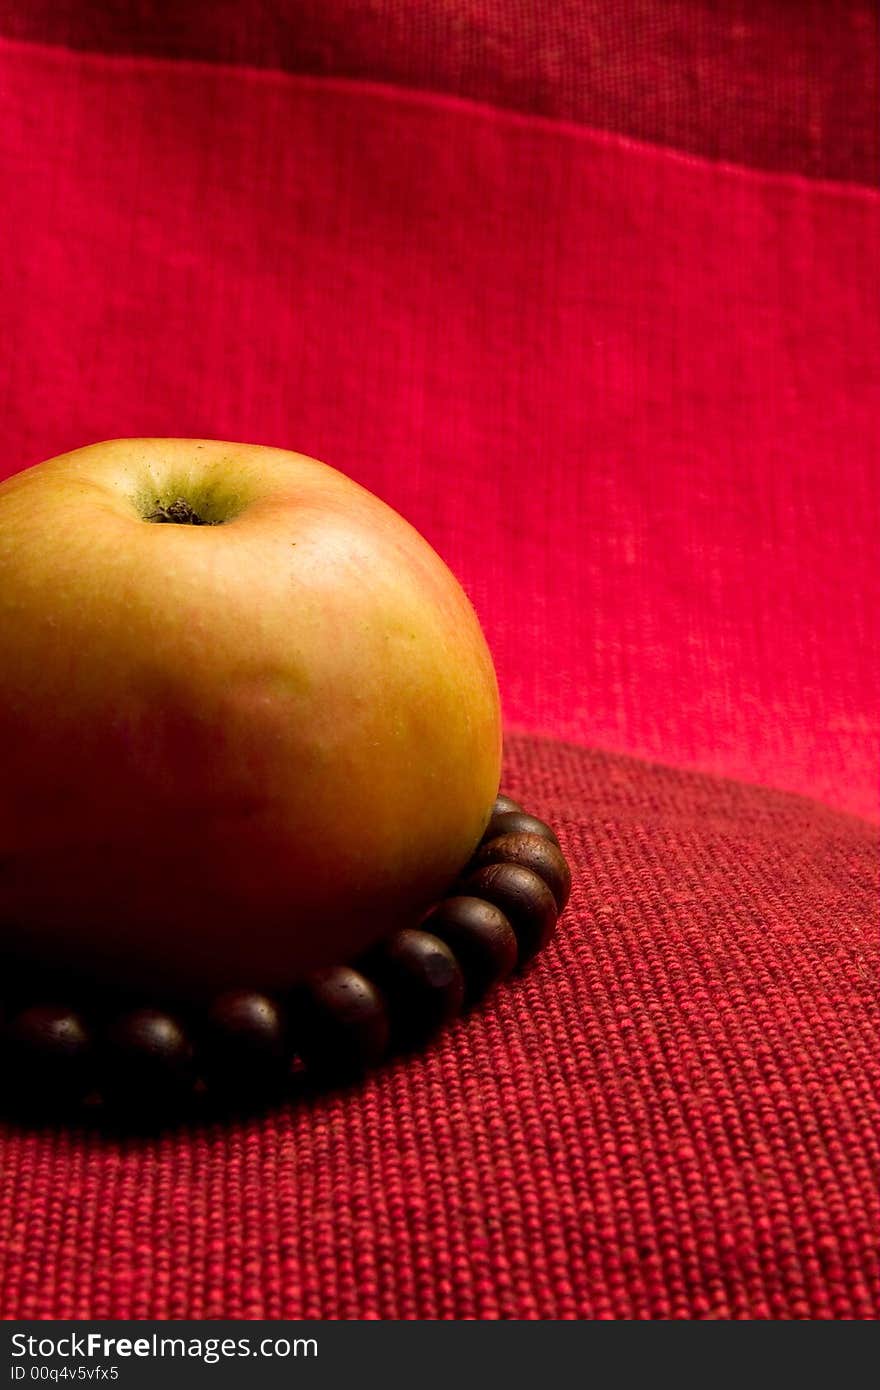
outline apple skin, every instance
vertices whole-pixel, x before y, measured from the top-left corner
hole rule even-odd
[[[312,459],[277,449],[206,440],[122,439],[78,449],[20,473],[0,486],[0,928],[6,949],[132,983],[190,991],[243,982],[281,989],[315,967],[349,960],[389,930],[412,923],[445,890],[481,839],[500,780],[501,722],[494,666],[474,611],[457,581],[424,539],[393,510],[344,475]],[[145,519],[184,503],[207,525]]]

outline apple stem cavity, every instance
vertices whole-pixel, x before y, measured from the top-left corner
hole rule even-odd
[[[167,505],[160,505],[157,499],[154,511],[143,517],[146,521],[155,523],[189,525],[217,525],[222,523],[218,521],[208,520],[198,514],[184,498],[179,497]]]

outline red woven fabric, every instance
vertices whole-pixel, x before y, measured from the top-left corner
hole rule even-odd
[[[174,62],[106,58],[6,45],[1,115],[5,223],[0,288],[11,343],[2,365],[6,471],[97,438],[122,434],[208,435],[292,446],[338,465],[402,510],[438,548],[469,588],[491,639],[509,723],[820,795],[857,811],[875,812],[878,735],[876,604],[879,322],[871,284],[880,225],[880,194],[708,165],[559,124],[383,89]]]
[[[874,1012],[876,835],[861,821],[798,798],[547,742],[517,739],[510,741],[507,784],[554,823],[577,871],[572,903],[555,941],[524,977],[506,986],[426,1053],[394,1064],[363,1087],[254,1121],[125,1142],[68,1132],[7,1133],[2,1147],[0,1300],[8,1316],[177,1317],[860,1318],[876,1312],[878,1207]]]
[[[739,163],[872,183],[880,181],[878,10],[873,0],[626,0],[454,0],[303,0],[280,6],[277,0],[241,0],[221,6],[214,0],[104,0],[97,6],[78,0],[0,0],[0,34],[102,51],[217,60],[297,72],[383,81],[444,92],[530,112],[570,119]]]
[[[876,190],[716,165],[558,121],[377,85],[156,57],[97,55],[0,40],[0,249],[2,473],[110,434],[199,434],[275,443],[325,457],[397,505],[438,547],[471,591],[496,656],[509,725],[662,760],[666,769],[530,737],[510,741],[510,788],[560,826],[578,881],[558,942],[536,967],[422,1057],[392,1066],[363,1089],[243,1124],[125,1144],[95,1134],[5,1129],[0,1144],[0,1310],[6,1315],[868,1317],[876,1307],[877,1186],[870,1021],[875,837],[876,796],[878,680],[875,634],[880,327],[873,294],[880,200]],[[810,168],[808,122],[799,123],[797,167]],[[814,148],[839,151],[830,123]],[[709,129],[697,101],[688,128]]]

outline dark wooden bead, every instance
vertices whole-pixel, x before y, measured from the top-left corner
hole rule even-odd
[[[151,1107],[174,1102],[190,1093],[194,1081],[192,1044],[181,1022],[172,1015],[156,1009],[138,1008],[119,1016],[108,1028],[105,1040],[105,1087],[109,1099],[127,1109],[135,1110],[142,1105]]]
[[[32,1006],[8,1017],[6,1029],[9,1069],[13,1090],[23,1096],[28,1092],[44,1091],[50,1098],[68,1097],[72,1099],[85,1093],[92,1080],[93,1046],[89,1029],[83,1017],[66,1006],[46,1004]],[[35,1093],[29,1098],[38,1105],[42,1097]]]
[[[473,863],[475,868],[494,863],[515,863],[530,869],[539,875],[551,890],[556,901],[558,911],[562,912],[569,898],[571,887],[571,872],[560,847],[542,836],[520,832],[506,834],[484,843],[477,850]]]
[[[285,1013],[276,1001],[258,992],[241,990],[227,992],[214,999],[208,1012],[202,1047],[202,1069],[213,1091],[233,1086],[237,1091],[243,1088],[275,1086],[284,1079],[290,1068],[290,1056],[287,1045],[287,1027]]]
[[[444,1025],[460,1013],[464,1003],[465,983],[460,965],[447,944],[429,931],[407,928],[396,933],[379,947],[371,957],[369,967],[379,982],[388,1000],[394,1040],[402,1046],[411,1046],[426,1042]]]
[[[324,1077],[342,1078],[357,1075],[381,1061],[387,1051],[389,1039],[389,1020],[385,1002],[375,984],[354,968],[341,966],[324,969],[313,973],[292,999],[291,1018],[295,1049],[311,1073]]]
[[[520,810],[499,812],[492,816],[482,838],[483,843],[507,834],[518,833],[539,835],[557,846],[559,842],[553,829],[543,821]]]
[[[460,964],[465,977],[466,999],[470,1004],[482,997],[493,984],[509,975],[516,967],[518,956],[517,940],[509,921],[502,911],[491,903],[476,897],[454,896],[442,901],[423,921],[422,928],[446,943]]]
[[[512,811],[522,811],[521,805],[512,798],[503,794],[499,794],[496,798],[492,810],[492,814],[494,815]]]
[[[500,908],[508,918],[517,937],[520,963],[524,963],[543,947],[553,934],[558,914],[555,900],[551,891],[542,879],[532,870],[515,863],[498,863],[487,865],[469,873],[460,887],[461,893],[480,897]]]

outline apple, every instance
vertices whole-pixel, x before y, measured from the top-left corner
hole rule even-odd
[[[493,663],[475,614],[459,583],[424,539],[394,511],[355,482],[320,462],[279,449],[205,440],[122,439],[78,449],[22,472],[0,485],[0,917],[5,950],[130,981],[192,991],[233,982],[282,988],[315,967],[349,960],[388,931],[410,924],[445,891],[480,840],[499,784],[501,715]]]

